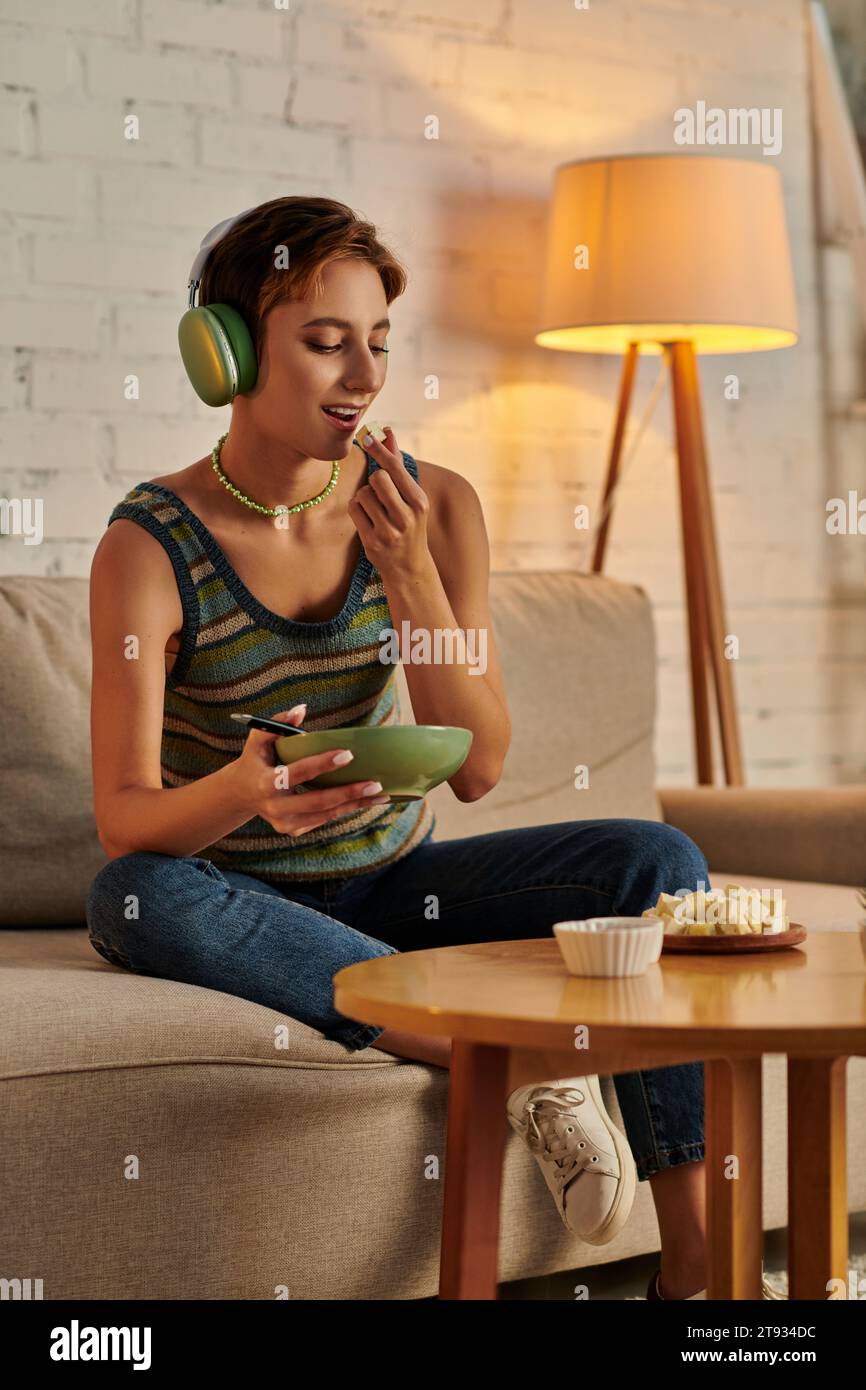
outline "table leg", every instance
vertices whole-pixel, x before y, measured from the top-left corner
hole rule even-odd
[[[763,1227],[762,1216],[762,1066],[761,1058],[705,1061],[705,1116],[708,1268],[707,1299],[761,1299]]]
[[[455,1038],[452,1042],[450,1071],[439,1295],[442,1299],[493,1300],[497,1298],[500,1197],[506,1126],[505,1103],[509,1048],[466,1042]]]
[[[830,1280],[841,1280],[847,1298],[848,1264],[848,1225],[846,1147],[846,1058],[788,1057],[788,1262],[790,1299],[828,1299]]]

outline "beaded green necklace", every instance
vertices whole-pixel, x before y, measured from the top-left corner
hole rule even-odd
[[[221,468],[220,457],[223,444],[228,435],[228,430],[218,441],[212,452],[212,465],[218,477],[232,495],[249,507],[263,514],[270,516],[286,515],[296,513],[303,509],[313,506],[324,500],[333,490],[339,478],[340,464],[338,460],[333,461],[330,481],[320,493],[312,498],[291,506],[282,505],[275,507],[267,507],[257,503],[244,494],[231,483]]]

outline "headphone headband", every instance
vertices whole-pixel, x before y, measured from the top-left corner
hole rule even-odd
[[[255,209],[249,208],[242,212],[218,223],[210,229],[200,243],[200,248],[195,258],[190,271],[188,283],[189,293],[189,307],[193,307],[196,293],[201,280],[202,273],[210,253],[216,244],[223,239],[233,225]]]

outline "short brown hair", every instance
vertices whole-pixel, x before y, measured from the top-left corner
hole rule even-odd
[[[395,256],[378,240],[376,228],[343,203],[324,197],[286,196],[263,203],[237,222],[211,252],[202,275],[197,303],[226,303],[240,311],[251,331],[259,360],[264,338],[264,318],[280,301],[306,299],[311,291],[322,293],[321,271],[335,260],[354,258],[369,262],[380,274],[388,305],[405,290],[409,276]],[[288,249],[288,266],[284,270],[276,267],[277,248],[283,244]]]

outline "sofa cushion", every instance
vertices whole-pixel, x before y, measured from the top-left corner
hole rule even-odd
[[[236,997],[153,977],[134,976],[101,960],[81,928],[52,931],[0,931],[0,993],[12,1003],[0,1035],[0,1089],[5,1123],[0,1129],[0,1178],[16,1200],[0,1205],[0,1245],[8,1268],[44,1277],[46,1299],[274,1299],[280,1286],[300,1300],[410,1299],[435,1296],[439,1264],[448,1072],[371,1049],[352,1052],[276,1012]],[[648,1184],[641,1184],[627,1228],[605,1248],[589,1247],[562,1226],[533,1156],[505,1124],[499,1277],[526,1278],[640,1253],[657,1247],[657,1228]],[[128,1181],[128,1154],[141,1161],[140,1181]],[[274,1047],[277,1027],[288,1029],[285,1050]]]
[[[220,1062],[228,1059],[291,1065],[298,1062],[325,1067],[343,1061],[362,1066],[382,1063],[388,1055],[372,1047],[353,1053],[299,1021],[241,997],[156,976],[131,972],[102,960],[83,928],[54,930],[0,931],[0,987],[4,1003],[4,1026],[0,1032],[0,1079],[18,1075],[63,1071],[71,1067],[98,1068],[164,1064],[175,1059]]]
[[[655,771],[653,742],[656,701],[656,652],[652,613],[646,594],[639,587],[599,575],[554,571],[525,573],[497,572],[490,577],[490,607],[512,722],[512,741],[499,784],[478,802],[460,803],[445,783],[429,794],[437,819],[435,838],[442,840],[528,825],[599,818],[629,817],[659,821],[663,819],[654,789]],[[405,667],[397,673],[404,722],[413,721]],[[577,789],[574,770],[581,764],[587,768],[588,786]]]
[[[0,578],[0,639],[3,655],[0,670],[0,836],[3,849],[3,891],[0,918],[7,925],[81,924],[87,887],[106,859],[98,841],[93,814],[89,725],[90,651],[87,579],[13,576]]]

